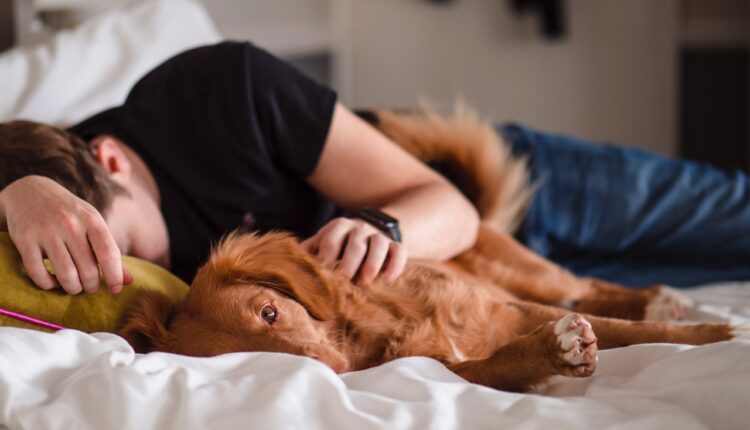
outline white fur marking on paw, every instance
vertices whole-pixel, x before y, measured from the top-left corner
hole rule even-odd
[[[738,324],[733,327],[730,333],[733,337],[733,339],[742,340],[750,340],[750,324]]]
[[[572,329],[569,328],[570,324],[579,317],[575,314],[569,314],[562,318],[555,324],[554,331],[557,336],[562,349],[565,351],[571,351],[576,344],[580,343],[582,330],[582,326],[577,326]],[[590,328],[591,328],[590,323],[581,317],[579,321]]]
[[[649,320],[662,321],[684,318],[685,309],[694,307],[694,300],[675,289],[670,287],[662,286],[658,295],[652,299],[646,307],[644,319]]]
[[[575,348],[563,354],[563,358],[564,358],[566,362],[572,365],[577,365],[581,364],[584,360],[585,353],[578,348]]]

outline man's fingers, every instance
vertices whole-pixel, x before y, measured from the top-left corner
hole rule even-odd
[[[44,264],[41,250],[36,244],[30,245],[22,245],[20,244],[16,246],[21,255],[24,267],[28,275],[37,286],[45,290],[49,290],[59,286],[59,284],[55,278],[47,270]]]
[[[134,279],[132,275],[123,264],[123,284],[125,285],[129,285],[133,283]],[[112,292],[116,293],[118,292],[114,291]]]
[[[388,259],[385,269],[383,270],[383,274],[388,281],[394,281],[403,271],[406,265],[407,259],[407,254],[406,250],[402,244],[397,242],[389,242]]]
[[[302,248],[314,255],[325,264],[330,264],[340,259],[338,267],[350,280],[359,272],[359,280],[365,282],[370,282],[377,277],[379,273],[383,273],[389,281],[396,279],[404,269],[406,262],[406,251],[400,244],[391,241],[373,227],[368,224],[344,218],[337,218],[327,224],[314,235],[301,243]]]
[[[320,233],[316,233],[316,234],[301,242],[300,245],[302,249],[311,254],[316,255],[318,251],[318,246],[320,238]]]
[[[97,262],[101,269],[105,284],[111,293],[119,293],[125,283],[132,283],[132,278],[122,264],[121,255],[120,251],[110,232],[102,220],[102,223],[89,227],[88,236],[88,240]],[[129,276],[131,282],[126,281]]]
[[[379,274],[388,254],[390,240],[381,234],[376,234],[369,236],[368,241],[369,244],[366,258],[359,271],[359,280],[366,283],[372,281]]]
[[[87,293],[93,293],[98,290],[100,283],[100,275],[99,270],[89,243],[85,237],[76,236],[67,239],[67,247],[78,274],[79,279],[83,289]]]
[[[337,260],[341,254],[346,239],[352,228],[352,224],[349,220],[341,219],[330,223],[319,232],[321,236],[320,242],[318,248],[318,259],[325,264],[329,264]]]
[[[367,242],[368,234],[359,231],[353,230],[348,236],[343,254],[340,262],[339,269],[351,280],[357,272],[367,252],[368,243]]]
[[[58,239],[53,239],[45,245],[44,249],[55,271],[55,275],[59,283],[67,293],[74,295],[79,294],[83,289],[78,277],[78,273],[68,250],[64,243]]]

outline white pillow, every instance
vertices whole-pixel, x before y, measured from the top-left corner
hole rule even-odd
[[[125,8],[119,9],[85,22],[71,30],[61,32],[45,43],[28,49],[17,48],[0,55],[0,121],[23,118],[60,125],[70,125],[109,107],[121,104],[133,84],[145,73],[174,54],[195,46],[218,42],[220,36],[202,5],[196,0],[151,0]]]

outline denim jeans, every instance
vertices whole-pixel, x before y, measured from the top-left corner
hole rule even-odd
[[[596,277],[633,286],[661,283],[677,286],[688,286],[717,281],[750,279],[750,182],[747,174],[740,172],[726,172],[704,164],[665,158],[649,152],[607,144],[597,144],[574,138],[544,133],[514,123],[497,128],[516,154],[529,157],[531,176],[539,187],[516,237],[536,252],[580,275]]]

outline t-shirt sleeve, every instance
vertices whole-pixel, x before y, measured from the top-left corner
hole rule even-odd
[[[281,167],[289,170],[303,177],[309,176],[317,164],[323,149],[331,123],[336,100],[336,92],[312,80],[290,65],[280,60],[263,50],[247,43],[245,57],[246,87],[249,97],[251,121],[259,125],[265,142],[274,159]]]

